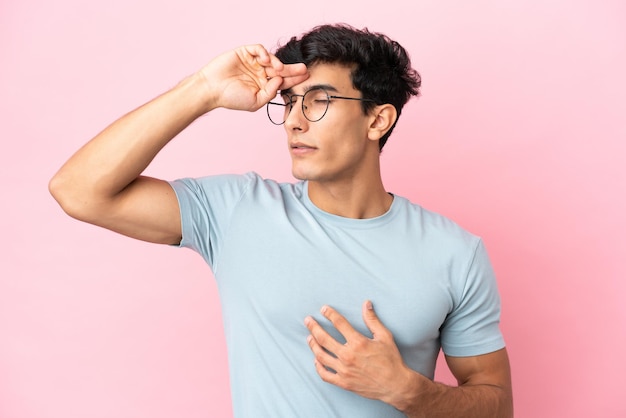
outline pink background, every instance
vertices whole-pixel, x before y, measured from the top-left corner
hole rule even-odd
[[[503,302],[502,328],[511,354],[517,417],[625,417],[626,290],[625,151],[626,129],[626,7],[624,1],[441,1],[383,2],[322,0],[312,3],[276,2],[179,0],[35,1],[3,0],[0,4],[0,175],[3,180],[0,257],[0,418],[227,417],[231,414],[224,340],[215,285],[207,267],[195,253],[131,240],[67,218],[48,195],[47,180],[73,151],[117,117],[162,92],[220,52],[245,43],[261,42],[269,47],[316,24],[343,21],[381,31],[402,42],[423,77],[423,96],[409,104],[382,157],[387,188],[448,216],[484,238],[497,271]],[[262,111],[254,114],[219,111],[194,123],[158,157],[147,173],[164,178],[253,170],[279,180],[291,180],[282,129],[271,126]],[[438,379],[451,381],[443,368]]]

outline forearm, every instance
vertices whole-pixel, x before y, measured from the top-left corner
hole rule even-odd
[[[55,198],[67,209],[73,207],[89,208],[89,203],[113,198],[137,178],[166,144],[199,116],[210,110],[210,106],[203,97],[202,78],[193,76],[184,80],[171,90],[117,120],[80,149],[67,161],[51,181],[50,189]]]
[[[513,416],[512,397],[509,388],[486,384],[467,384],[455,387],[432,381],[414,372],[409,382],[405,387],[406,391],[397,393],[391,403],[410,418],[421,418],[425,417],[432,418],[452,418],[456,417],[471,418],[509,418]]]

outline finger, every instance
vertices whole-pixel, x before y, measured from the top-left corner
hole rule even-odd
[[[307,342],[311,350],[314,355],[315,361],[326,367],[336,370],[339,366],[339,362],[337,358],[331,353],[323,348],[311,334],[307,338]]]
[[[330,370],[318,361],[316,360],[314,364],[317,372],[323,381],[339,386],[340,384],[340,378],[335,371]]]
[[[266,67],[265,72],[268,78],[278,77],[282,77],[289,85],[289,87],[283,87],[288,88],[305,80],[309,77],[308,70],[305,64],[301,63],[297,63],[295,64],[291,64],[285,65],[280,68],[272,67]]]
[[[268,54],[269,62],[269,63],[274,70],[278,73],[279,73],[283,70],[285,66],[276,56],[272,54]]]
[[[284,70],[280,73],[283,78],[283,82],[280,86],[280,89],[287,89],[292,87],[304,81],[309,78],[309,74],[307,68],[304,64],[292,64],[296,67],[291,67],[287,69],[286,65]]]
[[[374,339],[382,339],[386,338],[390,335],[390,331],[385,327],[378,317],[374,310],[372,302],[368,300],[363,303],[362,315],[365,323],[368,328],[371,332]]]
[[[246,52],[251,56],[260,64],[265,66],[271,65],[271,60],[269,52],[267,51],[265,47],[259,44],[253,45],[247,45],[243,47]]]
[[[304,76],[308,77],[308,69],[304,63],[295,63],[293,64],[289,64],[285,65],[279,70],[279,74],[283,77],[295,77]]]
[[[241,48],[239,55],[241,60],[244,65],[249,76],[258,79],[258,83],[264,83],[269,78],[277,76],[284,66],[276,57],[272,55],[260,44],[248,45]]]
[[[283,79],[280,77],[274,77],[269,79],[268,79],[263,87],[260,91],[261,97],[259,98],[262,103],[266,103],[276,97],[278,91],[283,83]]]
[[[302,63],[291,64],[285,65],[279,58],[274,55],[269,53],[266,49],[261,46],[259,46],[258,53],[259,51],[258,61],[264,68],[268,77],[276,77],[274,76],[289,77],[295,75],[300,75],[307,72],[306,66]]]
[[[348,341],[356,338],[363,337],[359,332],[355,330],[346,318],[330,306],[326,305],[322,307],[321,312],[333,325],[341,334]]]
[[[317,321],[310,316],[305,319],[305,324],[308,328],[311,335],[320,346],[333,353],[337,353],[340,349],[342,345],[337,341],[321,327]]]
[[[282,90],[290,88],[306,80],[309,76],[309,75],[303,63],[301,70],[303,69],[304,73],[299,73],[300,70],[294,71],[289,71],[286,73],[293,74],[285,78],[281,75],[270,76],[270,71],[266,72],[267,77],[262,89],[263,92],[259,99],[262,103],[266,103],[274,98],[279,90]]]

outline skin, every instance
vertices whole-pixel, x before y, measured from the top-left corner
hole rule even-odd
[[[287,135],[287,141],[292,161],[292,172],[295,178],[309,181],[309,196],[316,205],[327,212],[350,218],[368,218],[381,215],[389,209],[393,198],[384,190],[380,174],[378,141],[392,125],[396,117],[395,107],[388,105],[380,105],[367,115],[363,114],[360,102],[347,100],[332,100],[326,114],[320,121],[310,122],[304,116],[301,110],[300,101],[296,103],[283,125]],[[289,90],[301,95],[315,85],[328,85],[329,93],[349,97],[362,97],[361,93],[353,87],[350,78],[351,69],[344,66],[325,64],[312,66],[309,70],[309,79]]]
[[[50,181],[49,188],[52,195],[70,216],[134,238],[155,243],[176,244],[182,239],[179,205],[173,191],[166,181],[140,175],[160,150],[171,140],[197,118],[219,107],[236,110],[256,111],[276,96],[278,90],[290,89],[293,93],[302,94],[313,85],[329,85],[341,96],[362,97],[350,82],[350,67],[322,64],[307,69],[303,64],[285,65],[259,45],[249,45],[220,55],[199,71],[181,82],[176,87],[114,122],[75,153]],[[378,319],[370,303],[363,304],[363,319],[374,337],[368,338],[358,333],[340,313],[328,306],[322,307],[322,313],[346,339],[346,344],[339,344],[311,317],[304,319],[310,335],[307,341],[315,359],[315,367],[322,380],[363,396],[389,403],[410,417],[512,417],[511,387],[508,358],[505,349],[481,356],[462,358],[447,357],[448,365],[460,384],[456,388],[430,381],[405,365],[389,331]],[[392,105],[381,105],[364,115],[358,101],[333,100],[323,120],[313,123],[305,120],[298,102],[284,124],[294,177],[309,180],[309,196],[314,204],[327,212],[351,218],[368,218],[381,215],[389,209],[393,198],[384,189],[380,173],[378,141],[393,124],[397,115]],[[330,373],[324,366],[330,367],[338,373]]]
[[[371,399],[378,399],[393,406],[410,418],[427,417],[462,417],[466,418],[513,417],[510,369],[507,353],[504,349],[488,354],[463,358],[446,356],[447,364],[460,385],[454,387],[431,381],[405,365],[391,333],[377,317],[370,300],[363,303],[363,320],[372,334],[372,339],[361,334],[338,312],[330,306],[322,307],[321,312],[345,338],[346,344],[339,343],[332,337],[310,316],[303,321],[310,332],[307,342],[314,355],[314,365],[322,380]],[[326,366],[337,372],[328,371]]]
[[[237,110],[255,111],[276,95],[276,90],[290,87],[305,80],[309,76],[304,64],[284,65],[260,45],[251,45],[220,55],[199,71],[181,82],[176,87],[116,121],[81,148],[67,161],[50,181],[48,189],[64,210],[72,217],[145,241],[167,244],[180,243],[181,233],[179,206],[173,191],[167,182],[141,175],[150,162],[167,143],[198,117],[219,107]]]

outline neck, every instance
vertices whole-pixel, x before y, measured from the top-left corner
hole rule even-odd
[[[310,199],[318,208],[332,214],[344,217],[358,219],[364,219],[377,217],[382,215],[388,211],[393,201],[393,197],[385,191],[379,174],[376,178],[363,181],[329,182],[309,181],[308,188],[308,194]]]

